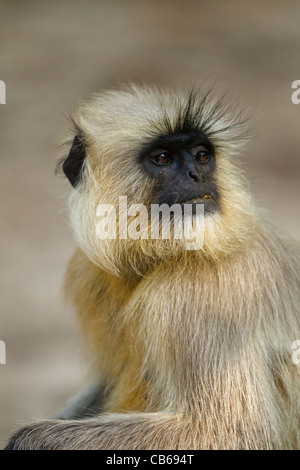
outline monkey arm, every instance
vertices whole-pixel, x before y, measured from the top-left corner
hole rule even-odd
[[[260,416],[257,412],[257,405],[262,405],[255,392],[251,397],[247,386],[238,390],[238,384],[231,385],[225,380],[220,385],[220,390],[214,390],[210,387],[204,391],[205,408],[196,416],[193,411],[188,418],[188,413],[178,414],[168,412],[138,413],[129,413],[123,414],[115,413],[103,414],[96,418],[81,420],[63,420],[43,421],[27,425],[18,431],[9,441],[6,450],[185,450],[208,449],[265,449],[278,448],[269,438],[269,424],[265,417],[265,411],[262,407]],[[243,377],[238,377],[238,381],[243,382]]]
[[[119,450],[123,449],[138,450],[182,449],[191,448],[191,439],[197,435],[190,436],[190,426],[174,415],[166,413],[137,413],[135,414],[112,414],[104,415],[98,418],[81,421],[72,420],[64,421],[45,421],[29,425],[21,429],[11,438],[5,450],[102,450]]]

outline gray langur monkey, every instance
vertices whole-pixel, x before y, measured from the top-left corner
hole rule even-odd
[[[71,148],[60,165],[70,184],[69,212],[78,247],[69,264],[66,276],[65,289],[77,312],[88,344],[92,350],[95,382],[52,420],[46,420],[26,425],[12,436],[6,449],[128,449],[132,450],[191,449],[298,449],[300,445],[300,370],[292,360],[292,344],[300,335],[300,245],[276,230],[255,207],[237,160],[247,139],[243,118],[236,108],[212,97],[212,92],[182,94],[145,86],[131,85],[95,95],[76,110],[73,117],[74,130]],[[194,212],[200,204],[204,207],[204,245],[198,250],[187,250],[184,239],[99,239],[96,234],[95,221],[98,203],[117,205],[120,196],[126,196],[129,204],[141,203],[148,208],[153,204],[191,204]]]

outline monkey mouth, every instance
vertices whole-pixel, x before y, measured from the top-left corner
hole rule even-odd
[[[188,199],[178,202],[182,205],[183,204],[192,204],[203,203],[204,200],[211,200],[217,202],[213,195],[206,194],[202,196],[197,196],[190,199]]]
[[[212,214],[213,213],[217,211],[218,207],[218,203],[216,199],[213,195],[207,194],[199,196],[198,196],[188,199],[179,202],[182,207],[186,204],[192,205],[192,210],[194,215],[196,212],[196,206],[202,204],[204,205],[204,215]]]

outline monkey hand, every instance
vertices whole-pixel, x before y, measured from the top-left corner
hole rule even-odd
[[[89,435],[86,442],[82,437],[90,430],[99,430],[99,420],[90,419],[82,420],[65,420],[46,420],[28,424],[17,431],[10,439],[4,450],[50,450],[83,449],[88,448]]]
[[[48,435],[52,425],[51,421],[41,421],[43,422],[33,423],[29,424],[19,429],[10,439],[7,445],[4,450],[44,450],[48,449],[46,436]]]

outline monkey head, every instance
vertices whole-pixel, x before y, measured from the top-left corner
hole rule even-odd
[[[71,148],[62,162],[62,168],[71,185],[69,204],[71,222],[80,247],[94,263],[115,274],[131,271],[142,276],[155,263],[173,256],[184,256],[186,249],[184,238],[154,239],[147,237],[121,239],[117,237],[100,240],[96,233],[97,211],[99,204],[119,207],[119,198],[125,196],[128,206],[141,203],[148,209],[154,204],[169,206],[191,204],[193,218],[200,204],[204,209],[203,244],[194,256],[217,258],[238,249],[244,243],[249,242],[251,230],[254,226],[255,216],[253,205],[246,183],[236,160],[246,141],[243,116],[229,103],[225,104],[225,99],[213,100],[211,90],[203,94],[191,92],[186,95],[144,86],[130,85],[123,88],[97,94],[77,108],[72,119],[74,129]]]

